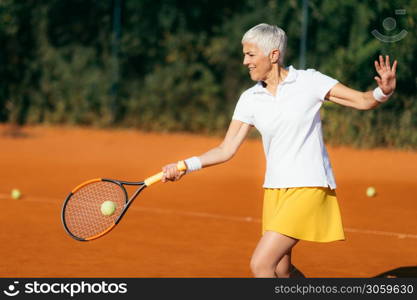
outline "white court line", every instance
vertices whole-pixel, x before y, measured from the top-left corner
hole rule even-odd
[[[151,212],[155,213],[159,213],[179,215],[197,217],[226,220],[231,221],[246,222],[250,222],[261,223],[261,220],[256,218],[250,217],[243,217],[227,216],[214,214],[194,212],[188,212],[172,210],[156,208],[138,207],[134,208],[134,210],[139,210]],[[410,238],[417,239],[417,235],[415,234],[402,233],[381,231],[375,230],[368,230],[352,228],[343,228],[346,232],[366,234],[377,235],[390,236],[394,236],[401,239],[406,238]]]
[[[177,215],[206,218],[217,219],[218,219],[230,221],[245,222],[255,222],[259,223],[262,222],[258,219],[250,217],[244,217],[230,216],[214,214],[196,212],[171,210],[167,209],[154,208],[144,207],[136,207],[132,210],[137,210],[146,211],[154,213],[170,214]]]
[[[231,216],[216,214],[205,213],[188,211],[184,211],[167,209],[136,206],[134,206],[128,209],[131,210],[136,210],[149,212],[161,214],[169,214],[183,216],[195,217],[213,219],[232,221],[241,222],[246,222],[261,223],[260,219],[251,217],[249,216],[245,217]],[[391,232],[375,230],[371,230],[352,228],[345,228],[343,229],[347,232],[354,233],[375,235],[395,237],[402,239],[409,238],[413,239],[417,239],[417,234],[402,233],[396,232]],[[53,198],[49,197],[36,197],[30,196],[30,198],[15,200],[12,201],[26,201],[45,202],[52,203],[62,205],[62,199]],[[10,195],[8,198],[11,200]]]
[[[410,238],[417,239],[417,235],[416,234],[400,233],[394,232],[390,232],[374,230],[367,230],[351,228],[344,228],[345,231],[353,233],[373,234],[374,235],[394,236],[401,239],[406,238]]]

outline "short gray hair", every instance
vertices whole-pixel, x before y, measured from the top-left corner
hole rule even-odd
[[[286,34],[284,30],[275,25],[270,25],[265,23],[261,23],[253,27],[247,31],[244,35],[242,39],[242,43],[247,42],[256,44],[262,51],[265,55],[269,55],[273,49],[277,49],[280,51],[279,64],[283,65],[287,44],[287,38]]]

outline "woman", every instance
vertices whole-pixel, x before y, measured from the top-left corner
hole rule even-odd
[[[374,78],[379,86],[375,90],[366,92],[356,91],[313,69],[297,70],[290,66],[287,70],[283,65],[287,38],[285,32],[276,26],[265,24],[260,24],[247,31],[242,39],[244,59],[243,63],[249,70],[250,78],[258,83],[241,94],[237,103],[233,117],[223,142],[218,146],[199,156],[186,159],[187,173],[206,167],[226,162],[232,158],[253,125],[260,131],[267,160],[264,187],[264,201],[262,223],[263,234],[252,256],[250,267],[255,277],[288,277],[295,275],[294,268],[291,264],[291,251],[300,239],[318,242],[327,242],[345,239],[340,213],[335,191],[336,185],[326,149],[323,140],[319,110],[322,104],[326,100],[357,109],[366,110],[376,108],[380,103],[388,100],[396,86],[396,60],[391,68],[388,55],[384,60],[382,56],[375,63],[376,72],[380,75]],[[163,166],[163,182],[179,180],[185,173],[177,170],[176,163]]]

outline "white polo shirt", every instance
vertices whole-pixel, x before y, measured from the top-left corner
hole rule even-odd
[[[335,190],[336,184],[326,148],[323,140],[321,119],[319,110],[327,93],[338,81],[313,69],[303,70],[297,70],[290,66],[288,75],[282,83],[278,85],[276,96],[274,96],[259,82],[254,86],[242,93],[234,111],[233,119],[242,121],[256,127],[262,135],[263,146],[266,157],[266,173],[263,187],[268,188],[311,187],[329,187]]]

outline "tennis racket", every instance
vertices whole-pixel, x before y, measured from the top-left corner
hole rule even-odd
[[[62,223],[67,233],[73,238],[78,241],[90,241],[103,236],[111,231],[120,221],[129,207],[141,192],[147,187],[161,180],[163,176],[163,171],[140,182],[131,182],[98,178],[87,181],[74,188],[65,199],[62,210]],[[111,201],[115,211],[109,215],[102,212],[102,208],[103,202]],[[124,186],[139,186],[129,199],[128,194]],[[185,171],[186,167],[185,162],[181,161],[177,165],[178,171]]]

